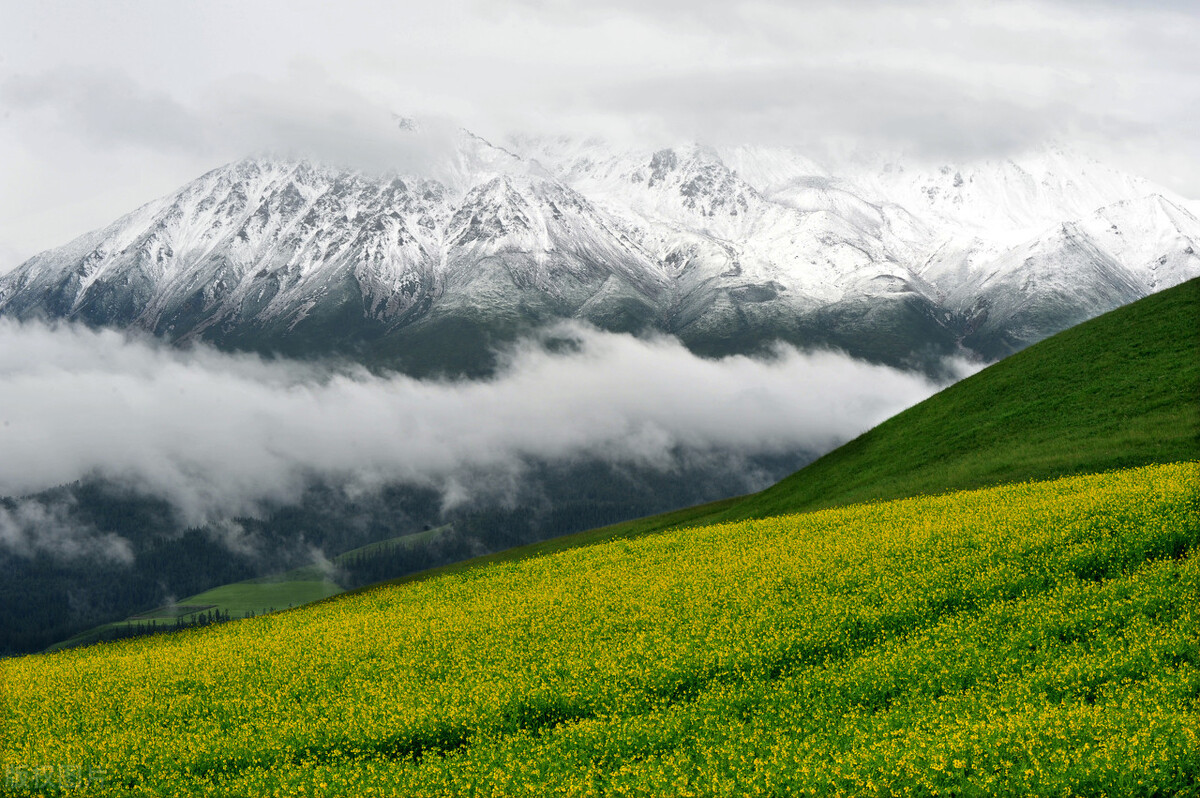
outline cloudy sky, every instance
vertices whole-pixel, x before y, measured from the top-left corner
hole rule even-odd
[[[1052,138],[1074,142],[1091,154],[1151,178],[1191,198],[1200,193],[1200,2],[1115,0],[845,2],[689,0],[620,0],[604,3],[561,0],[345,0],[337,4],[290,0],[183,3],[58,1],[0,5],[0,274],[29,256],[92,229],[226,161],[263,149],[306,150],[329,158],[386,159],[392,113],[452,119],[490,138],[512,131],[586,133],[658,143],[691,139],[819,147],[833,139],[951,159],[1010,153]]]

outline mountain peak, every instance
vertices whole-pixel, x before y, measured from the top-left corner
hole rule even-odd
[[[710,354],[753,350],[773,340],[837,346],[859,355],[899,363],[916,351],[950,353],[964,345],[990,356],[1017,348],[1061,326],[1200,273],[1195,253],[1200,221],[1163,189],[1055,145],[1029,156],[950,163],[897,162],[884,154],[839,172],[788,147],[709,147],[693,142],[655,149],[622,149],[599,139],[517,137],[502,148],[465,129],[456,129],[410,169],[380,176],[267,153],[228,164],[95,232],[38,256],[0,280],[0,315],[65,317],[95,324],[142,327],[172,339],[205,338],[233,346],[319,352],[377,344],[395,353],[443,324],[488,326],[503,317],[503,330],[561,317],[582,318],[609,329],[660,329]],[[431,127],[397,118],[404,135],[432,136]],[[1027,310],[1036,305],[1054,309],[1035,318]]]

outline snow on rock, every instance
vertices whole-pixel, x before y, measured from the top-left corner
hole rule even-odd
[[[807,340],[815,319],[848,319],[873,303],[936,320],[937,329],[979,353],[996,357],[1105,310],[1200,275],[1198,205],[1058,144],[1013,158],[934,164],[877,153],[824,163],[787,147],[708,147],[691,142],[670,147],[620,148],[598,139],[516,137],[501,147],[460,129],[448,146],[414,174],[367,175],[294,160],[255,157],[221,167],[103,228],[35,257],[0,280],[0,313],[20,317],[46,316],[142,327],[169,338],[287,334],[323,319],[344,329],[356,317],[381,332],[456,313],[586,318],[603,326],[642,325],[666,330]],[[398,136],[420,129],[416,120],[402,120]],[[891,334],[891,321],[862,334]]]

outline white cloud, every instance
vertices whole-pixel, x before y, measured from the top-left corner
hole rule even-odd
[[[673,339],[645,340],[572,327],[559,330],[578,341],[575,350],[549,354],[533,341],[513,349],[500,375],[485,381],[441,382],[318,367],[196,348],[185,352],[111,331],[0,322],[0,495],[22,495],[96,474],[168,500],[193,524],[255,512],[261,503],[294,500],[313,476],[350,486],[402,482],[432,486],[468,497],[473,474],[517,471],[526,458],[552,462],[587,457],[669,468],[679,451],[741,455],[826,450],[933,392],[937,387],[921,377],[827,352],[806,354],[785,348],[768,361],[736,356],[714,361],[695,357]]]
[[[132,563],[134,556],[129,541],[112,533],[101,534],[91,525],[81,523],[73,517],[70,504],[63,501],[48,503],[31,500],[18,500],[11,507],[0,504],[0,546],[21,556],[44,554],[67,559],[83,558],[109,560],[124,564]]]
[[[143,146],[156,150],[192,150],[198,146],[202,130],[198,120],[184,107],[164,92],[149,90],[125,73],[110,69],[58,68],[33,75],[20,74],[10,77],[0,85],[0,100],[11,112],[48,113],[54,116],[53,125],[74,130],[80,136],[100,146]]]

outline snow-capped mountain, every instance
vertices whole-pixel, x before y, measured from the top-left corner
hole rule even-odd
[[[260,158],[226,165],[93,233],[31,259],[0,281],[0,313],[21,318],[41,316],[147,329],[172,340],[206,339],[225,346],[301,354],[345,353],[413,371],[486,371],[491,347],[545,322],[575,317],[609,330],[668,331],[702,353],[752,352],[773,340],[843,348],[855,356],[916,366],[964,348],[990,358],[1005,354],[1079,321],[1200,274],[1200,223],[1183,200],[1152,184],[1057,146],[1017,159],[928,166],[877,155],[825,165],[788,148],[682,146],[664,149],[624,150],[596,140],[516,137],[501,148],[463,130],[417,174],[368,175],[300,161]],[[407,119],[398,137],[415,129]]]

